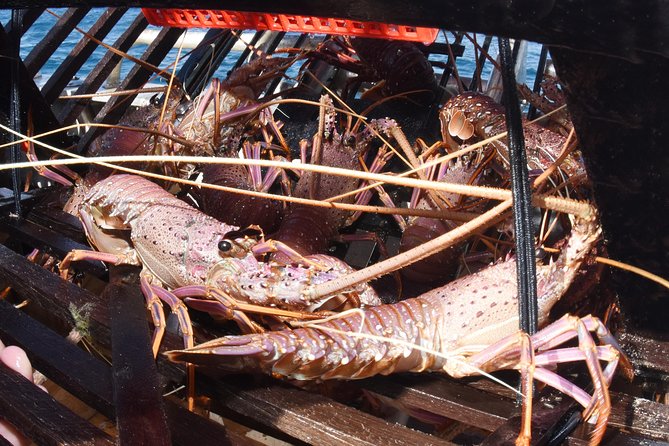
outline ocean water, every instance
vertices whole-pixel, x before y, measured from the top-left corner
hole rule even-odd
[[[50,10],[53,14],[46,11],[40,17],[24,35],[21,44],[21,56],[25,58],[37,43],[41,41],[51,29],[57,20],[56,16],[65,12],[66,8],[55,8]],[[63,60],[67,58],[73,48],[82,36],[78,31],[74,30],[56,50],[50,59],[40,70],[36,78],[37,85],[43,85]],[[531,86],[534,81],[541,48],[539,44],[529,42],[523,68],[517,74],[518,82],[524,82]],[[458,59],[458,71],[461,77],[471,77],[475,69],[475,56],[474,45],[468,40],[464,38],[463,43],[465,50],[464,55]],[[129,9],[123,17],[104,39],[105,43],[112,45],[139,13],[139,9]],[[78,79],[84,79],[86,75],[104,55],[106,50],[99,46],[76,75],[74,81]],[[225,77],[240,55],[242,51],[232,50],[215,73],[217,77]],[[100,16],[104,8],[93,8],[78,25],[81,29],[88,30]],[[170,66],[176,59],[178,51],[175,47],[161,63],[161,69]],[[129,49],[129,54],[139,58],[147,48],[147,44],[138,44]],[[0,23],[7,24],[10,20],[11,14],[10,10],[0,10]],[[453,35],[442,31],[437,38],[437,42],[453,41]],[[123,61],[121,68],[121,78],[129,72],[133,64],[128,61]],[[492,64],[488,62],[485,66],[482,75],[484,79],[489,79],[492,71]],[[490,54],[494,59],[497,55],[497,43],[494,39],[490,47]],[[430,60],[445,62],[446,56],[432,55]],[[243,32],[243,38],[250,40],[253,31]],[[202,30],[188,30],[189,34],[205,32]],[[478,35],[477,40],[480,45],[483,41],[483,35]],[[159,30],[159,27],[149,26],[149,30]],[[435,67],[435,72],[440,73],[441,69]],[[184,60],[183,53],[180,60]]]

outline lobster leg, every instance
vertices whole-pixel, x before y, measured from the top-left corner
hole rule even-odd
[[[179,298],[173,293],[159,286],[152,285],[147,275],[143,274],[140,280],[141,288],[147,302],[147,307],[151,314],[155,329],[152,343],[153,347],[154,357],[157,356],[159,347],[165,330],[166,325],[164,313],[162,306],[161,301],[169,305],[172,312],[177,316],[179,325],[185,347],[194,345],[192,325],[187,308]]]
[[[530,337],[527,333],[520,333],[521,354],[519,366],[521,373],[521,392],[523,395],[522,407],[521,428],[518,438],[516,440],[516,446],[529,446],[531,438],[531,426],[534,371],[535,367],[534,358],[534,351]]]
[[[70,186],[80,180],[80,176],[65,166],[59,166],[55,165],[52,170],[44,166],[36,166],[35,169],[37,173],[61,185]],[[25,141],[22,145],[27,158],[30,161],[40,161],[36,154],[33,141]],[[28,122],[27,135],[33,135],[33,117],[32,112],[30,109],[28,115]],[[71,179],[66,178],[57,172],[55,171],[58,170],[70,178]]]
[[[590,444],[597,444],[601,441],[611,408],[608,386],[621,357],[624,363],[628,361],[611,335],[598,318],[588,316],[583,319],[567,315],[529,338],[529,351],[523,333],[512,334],[465,360],[472,369],[462,369],[454,375],[463,376],[473,372],[475,368],[491,371],[512,367],[521,369],[523,392],[528,398],[524,399],[523,422],[523,429],[516,444],[526,444],[524,437],[529,434],[529,421],[526,417],[532,412],[528,408],[532,378],[536,379],[560,391],[573,398],[584,407],[583,418],[587,420],[597,414],[596,422]],[[550,365],[573,361],[585,361],[592,379],[594,388],[593,396],[544,367]],[[553,349],[556,345],[578,338],[579,348]],[[607,344],[602,346],[596,345],[590,332],[594,332],[600,341]],[[604,371],[600,368],[600,360],[608,363]]]
[[[222,291],[203,286],[192,285],[178,288],[171,292],[176,298],[185,300],[188,306],[228,320],[233,320],[239,327],[242,332],[247,333],[261,333],[265,331],[260,325],[252,321],[244,312],[249,310],[243,307],[232,298],[223,293]]]
[[[154,325],[154,332],[152,340],[152,346],[154,357],[156,357],[166,328],[166,322],[161,300],[170,306],[172,313],[177,316],[180,330],[182,335],[184,346],[191,347],[194,345],[194,339],[192,325],[187,308],[180,299],[170,292],[159,286],[153,285],[150,282],[151,275],[146,274],[142,274],[140,278],[140,285],[146,300],[148,308],[151,314]],[[189,410],[194,410],[194,398],[195,394],[194,385],[195,370],[193,364],[187,362],[186,367],[187,371],[188,393],[188,406]]]
[[[102,252],[76,249],[71,251],[64,257],[59,266],[61,278],[68,279],[69,270],[71,263],[84,260],[95,261],[100,261],[110,263],[117,265],[122,264],[128,264],[137,265],[137,263],[130,258],[120,255]]]

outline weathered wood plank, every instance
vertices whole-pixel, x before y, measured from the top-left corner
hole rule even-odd
[[[669,441],[669,406],[667,405],[617,392],[611,392],[611,399],[613,406],[612,412],[609,421],[609,425],[629,432],[664,441]]]
[[[450,442],[388,422],[334,401],[324,396],[310,393],[278,383],[267,385],[258,385],[248,384],[248,380],[230,378],[214,381],[201,378],[198,382],[206,386],[208,394],[213,397],[212,402],[213,408],[247,417],[262,425],[276,429],[304,442],[326,446],[345,445],[413,445],[418,444],[451,446]]]
[[[171,445],[170,433],[162,400],[160,382],[152,352],[143,297],[137,286],[131,285],[138,282],[138,267],[111,267],[110,283],[102,293],[102,297],[109,302],[111,316],[113,381],[114,385],[114,400],[120,444],[125,445],[142,444]]]
[[[1,228],[13,237],[24,242],[37,249],[44,250],[49,253],[61,258],[74,249],[83,250],[92,250],[89,246],[80,243],[66,237],[61,236],[57,232],[26,220],[19,222],[12,220],[7,220],[0,223]],[[101,276],[105,274],[107,270],[104,264],[100,262],[84,260],[76,263],[75,269],[88,272],[97,276]]]
[[[23,433],[37,443],[43,445],[79,444],[84,445],[114,445],[113,439],[106,434],[61,405],[46,392],[37,387],[18,373],[0,363],[0,413]]]
[[[514,402],[509,399],[479,391],[462,383],[436,376],[414,375],[400,375],[391,377],[376,377],[372,379],[360,382],[360,386],[368,390],[390,398],[409,408],[417,408],[473,426],[489,430],[494,430],[505,422],[514,409]]]
[[[654,339],[647,334],[641,332],[623,331],[616,334],[621,347],[630,358],[636,368],[640,369],[642,372],[645,370],[652,373],[669,374],[669,341]]]
[[[4,246],[0,244],[0,279],[9,284],[22,298],[30,300],[32,305],[62,321],[66,321],[70,327],[75,327],[78,322],[73,315],[71,308],[88,315],[88,329],[93,337],[104,339],[110,339],[109,322],[106,303],[99,297],[69,282],[63,280],[51,272],[26,260],[23,256],[17,254]]]
[[[62,336],[46,327],[4,300],[0,300],[0,338],[8,345],[17,345],[27,351],[33,366],[69,392],[75,395],[84,402],[110,418],[114,418],[113,399],[113,391],[109,366],[97,359],[92,357],[77,346],[64,340]]]
[[[79,218],[58,208],[40,203],[35,206],[28,212],[25,218],[29,221],[45,228],[56,232],[62,238],[67,238],[81,244],[87,244],[87,238],[84,232],[83,227]],[[63,247],[68,242],[62,241]]]

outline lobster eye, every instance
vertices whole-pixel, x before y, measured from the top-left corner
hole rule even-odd
[[[222,252],[226,252],[231,250],[232,248],[232,243],[228,240],[222,239],[218,244],[218,249]]]
[[[152,106],[157,107],[161,105],[163,101],[162,95],[156,94],[150,98],[150,102]]]

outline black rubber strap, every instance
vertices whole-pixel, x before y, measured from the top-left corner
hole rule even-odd
[[[531,216],[531,196],[520,108],[517,94],[512,55],[508,39],[499,38],[499,45],[502,77],[504,90],[505,114],[508,133],[511,171],[515,237],[516,244],[517,273],[519,296],[519,306],[520,328],[531,335],[537,331],[537,314],[536,265],[533,232]]]
[[[12,25],[9,37],[10,65],[10,106],[9,115],[10,125],[13,130],[17,132],[21,131],[20,103],[19,88],[19,54],[23,13],[21,10],[13,9],[11,17]],[[12,181],[16,218],[21,218],[22,211],[21,208],[20,171],[17,169],[12,169]],[[19,145],[15,144],[11,146],[10,157],[10,163],[17,163],[20,159],[20,149]],[[11,134],[11,141],[13,142],[19,139],[15,134]]]
[[[534,93],[539,93],[541,89],[541,82],[543,81],[546,64],[548,50],[546,45],[542,45],[542,47],[538,64],[537,69],[533,90]],[[530,104],[527,115],[527,119],[531,120],[536,117],[536,108]]]

